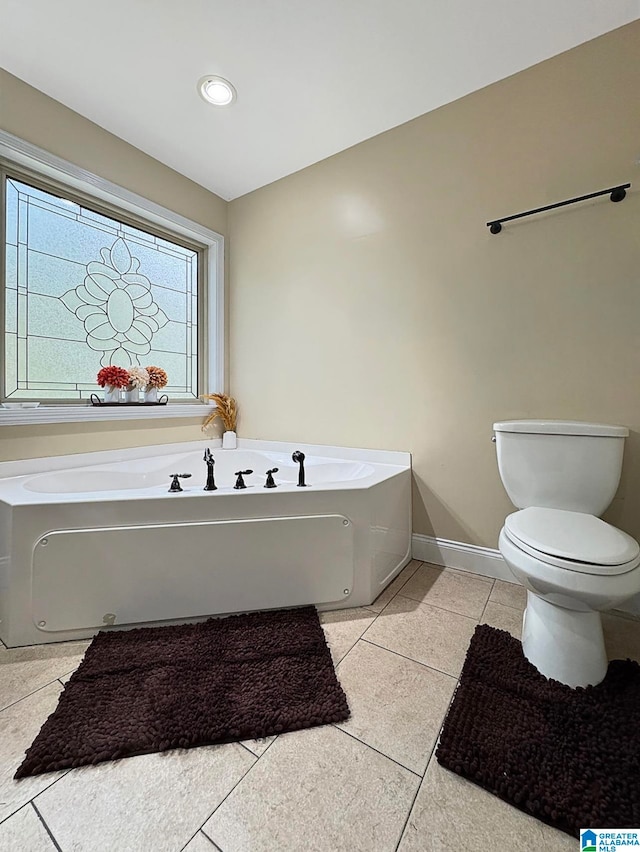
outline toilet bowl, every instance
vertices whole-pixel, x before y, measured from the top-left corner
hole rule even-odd
[[[607,657],[599,612],[618,606],[640,591],[640,547],[631,537],[591,515],[544,508],[528,508],[508,516],[499,538],[499,549],[513,574],[527,588],[527,605],[523,619],[522,643],[525,656],[543,675],[573,687],[598,684],[604,677],[607,669]]]
[[[514,575],[527,589],[527,604],[523,619],[522,643],[525,657],[545,676],[576,688],[600,683],[608,668],[600,612],[618,606],[640,592],[640,545],[630,536],[597,517],[608,507],[616,491],[621,474],[624,438],[629,434],[625,427],[562,421],[512,421],[494,424],[500,476],[513,504],[521,510],[508,515],[499,537],[499,550]]]

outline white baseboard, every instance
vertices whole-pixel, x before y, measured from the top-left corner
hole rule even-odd
[[[466,543],[417,534],[412,535],[412,554],[414,559],[448,567],[462,570],[492,578],[515,582],[514,578],[499,551],[495,549],[472,545]]]
[[[498,550],[440,538],[414,533],[412,537],[412,555],[414,559],[461,570],[496,579],[500,579],[513,583],[517,582]],[[640,617],[640,595],[637,595],[622,606],[618,611]]]

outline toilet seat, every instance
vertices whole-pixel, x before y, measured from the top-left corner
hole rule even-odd
[[[545,563],[580,573],[600,575],[617,575],[632,570],[640,564],[640,547],[635,540],[623,532],[592,515],[564,510],[536,507],[529,507],[508,516],[505,521],[504,532],[513,544],[535,558]]]

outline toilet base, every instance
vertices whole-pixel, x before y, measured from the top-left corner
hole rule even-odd
[[[600,613],[595,611],[576,611],[563,608],[549,602],[528,591],[526,608],[523,619],[523,635],[522,642],[524,655],[543,675],[572,687],[596,685],[604,679],[608,666]]]

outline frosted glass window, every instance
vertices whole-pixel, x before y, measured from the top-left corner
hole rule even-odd
[[[165,391],[173,399],[198,399],[199,252],[111,218],[7,176],[5,183],[5,219],[6,233],[3,356],[4,399],[11,400],[83,400],[97,391],[96,376],[102,365],[156,365],[166,370],[170,381]]]

